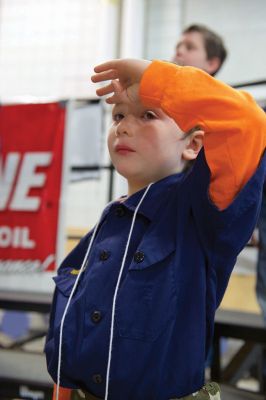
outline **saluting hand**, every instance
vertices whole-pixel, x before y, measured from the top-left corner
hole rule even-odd
[[[109,105],[123,101],[134,101],[138,100],[139,83],[140,83],[142,76],[144,72],[151,62],[146,60],[128,59],[119,59],[106,62],[95,67],[94,70],[96,74],[91,77],[91,80],[95,83],[111,80],[112,82],[96,90],[97,96],[111,95],[105,100]]]

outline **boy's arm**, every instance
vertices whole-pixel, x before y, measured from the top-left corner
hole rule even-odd
[[[235,90],[204,72],[193,67],[180,67],[174,64],[160,61],[151,62],[144,60],[111,60],[94,68],[96,73],[92,78],[92,82],[101,82],[112,79],[118,79],[121,87],[118,91],[114,81],[96,91],[99,96],[112,95],[105,100],[110,104],[118,103],[122,95],[134,101],[139,94],[143,103],[148,107],[162,108],[169,116],[173,118],[184,132],[188,132],[191,128],[200,125],[205,133],[204,141],[205,155],[211,172],[210,197],[219,209],[224,209],[231,203],[237,194],[253,174],[257,167],[266,144],[266,118],[264,113],[251,97],[246,93]],[[140,92],[136,93],[137,86],[140,81]]]
[[[205,132],[204,142],[205,154],[211,173],[211,180],[209,192],[212,200],[219,209],[224,209],[231,203],[237,194],[253,174],[257,167],[266,144],[266,117],[264,113],[249,94],[235,90],[198,69],[191,67],[179,67],[169,63],[156,61],[146,70],[141,81],[140,94],[142,102],[149,107],[160,107],[170,116],[174,119],[184,132],[187,132],[196,125],[200,125]]]

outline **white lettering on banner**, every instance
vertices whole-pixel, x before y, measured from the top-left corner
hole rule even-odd
[[[17,273],[40,272],[44,272],[55,260],[55,255],[53,254],[49,254],[43,262],[40,260],[0,260],[0,274],[9,272],[10,273]]]
[[[33,390],[24,385],[19,387],[19,395],[23,398],[28,398],[36,400],[43,400],[45,395],[43,391]]]
[[[13,183],[15,180],[17,170],[20,158],[20,154],[18,153],[9,153],[6,160],[5,169],[2,165],[1,157],[0,160],[0,210],[4,210],[6,208],[8,200],[12,191]]]
[[[31,238],[30,240],[30,232],[28,227],[17,227],[11,228],[7,226],[0,226],[0,248],[5,248],[10,247],[14,248],[31,249],[35,248],[36,244]]]
[[[51,163],[52,157],[52,152],[29,152],[24,154],[17,180],[17,183],[14,189],[14,193],[9,206],[10,210],[17,211],[36,211],[40,206],[41,201],[40,197],[34,196],[28,196],[30,189],[44,186],[46,179],[46,173],[36,172],[37,167],[46,167]],[[0,210],[3,210],[7,208],[8,201],[15,183],[20,157],[19,153],[9,153],[7,156],[5,168],[1,166],[1,158],[0,161]]]
[[[36,173],[35,171],[37,167],[43,166],[47,166],[50,164],[52,157],[52,153],[46,152],[36,152],[34,153],[25,153],[15,192],[14,193],[13,198],[10,204],[10,209],[15,210],[36,211],[40,205],[40,197],[28,197],[27,195],[31,187],[42,187],[44,184],[47,176],[43,173]]]

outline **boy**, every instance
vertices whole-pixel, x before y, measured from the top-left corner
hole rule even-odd
[[[176,46],[175,54],[172,61],[177,63],[178,65],[193,66],[202,69],[214,77],[222,66],[227,56],[227,51],[224,45],[223,40],[219,35],[205,26],[197,23],[186,28],[182,33],[182,35]]]
[[[113,121],[108,140],[110,155],[115,167],[128,181],[128,196],[108,205],[94,230],[87,235],[63,262],[55,279],[56,289],[46,347],[48,369],[57,385],[57,398],[59,393],[59,386],[83,390],[87,399],[134,400],[207,399],[220,400],[220,395],[215,385],[204,386],[204,362],[212,339],[215,311],[220,303],[237,256],[251,235],[258,215],[265,168],[264,159],[266,116],[249,95],[238,92],[194,67],[180,67],[166,62],[137,60],[113,60],[95,68],[94,83],[112,79],[111,83],[97,90],[98,95],[110,95],[106,102],[113,105]],[[194,166],[187,170],[187,164],[194,160]]]

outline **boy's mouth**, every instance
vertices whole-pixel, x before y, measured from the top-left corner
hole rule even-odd
[[[119,153],[120,154],[126,154],[130,152],[135,152],[135,150],[134,150],[128,146],[124,145],[116,145],[115,148],[115,152]]]

